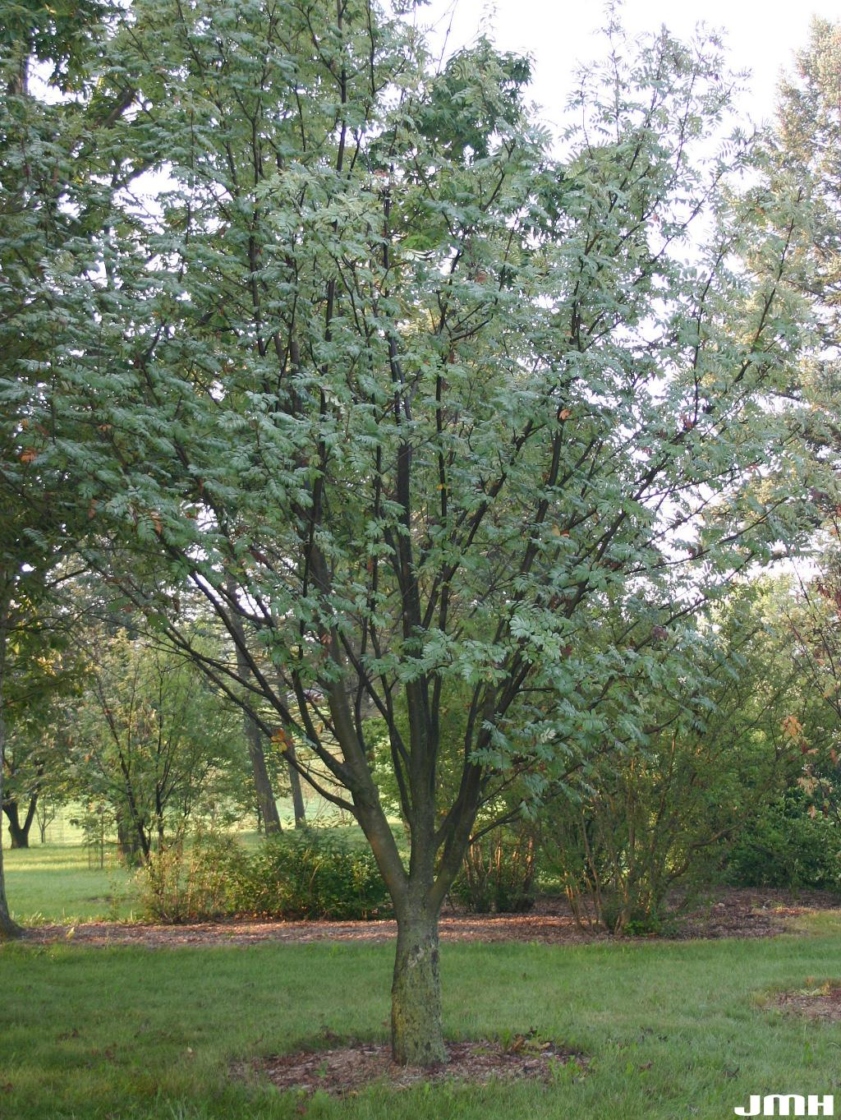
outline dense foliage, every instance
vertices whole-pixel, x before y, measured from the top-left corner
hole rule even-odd
[[[247,852],[230,837],[199,832],[189,844],[155,854],[141,875],[142,903],[146,914],[155,921],[180,922],[239,915],[265,918],[331,920],[368,919],[390,915],[387,891],[371,852],[328,830],[308,828],[268,839],[257,851]]]

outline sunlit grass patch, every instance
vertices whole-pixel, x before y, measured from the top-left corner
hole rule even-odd
[[[42,922],[67,922],[99,919],[124,920],[131,917],[135,906],[132,873],[122,866],[114,849],[108,850],[102,867],[83,847],[55,847],[39,845],[31,848],[5,851],[3,855],[7,892],[10,908],[15,919],[27,925]]]

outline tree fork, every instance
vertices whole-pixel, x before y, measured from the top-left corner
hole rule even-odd
[[[29,808],[23,824],[20,820],[19,807],[15,800],[9,799],[3,804],[3,811],[6,815],[12,849],[29,849],[29,835],[31,824],[34,818],[35,806],[37,799],[37,795],[30,799]]]

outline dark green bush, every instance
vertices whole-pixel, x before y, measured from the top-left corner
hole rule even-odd
[[[641,903],[637,904],[625,897],[609,893],[601,898],[598,912],[600,923],[612,933],[633,937],[643,937],[668,934],[676,928],[676,919],[674,915],[667,912],[665,903],[657,907],[649,897],[644,897]]]
[[[306,829],[286,833],[266,841],[258,852],[250,858],[235,893],[237,911],[295,920],[300,919],[328,919],[339,920],[362,919],[381,916],[389,910],[388,895],[372,853],[368,849],[356,848],[330,830]]]
[[[841,889],[841,830],[835,821],[821,816],[809,817],[805,801],[796,790],[769,805],[743,833],[729,855],[726,868],[726,879],[731,886],[798,889],[805,888],[832,890]]]
[[[139,872],[140,900],[144,916],[154,921],[171,924],[222,917],[235,913],[236,886],[244,874],[249,859],[245,850],[230,836],[201,831],[196,833],[188,844],[181,843],[153,854],[147,865]]]
[[[310,919],[352,920],[383,916],[390,910],[387,892],[371,852],[356,848],[331,830],[307,829],[284,833],[264,842],[256,852],[248,853],[230,837],[197,833],[191,844],[156,853],[141,874],[141,902],[145,915],[156,922],[176,923],[245,914],[289,920]]]

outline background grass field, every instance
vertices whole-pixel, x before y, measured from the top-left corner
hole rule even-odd
[[[74,922],[97,919],[121,920],[130,918],[135,908],[133,874],[120,865],[114,849],[107,848],[103,867],[83,847],[68,846],[41,846],[4,852],[4,866],[9,904],[13,917],[18,921],[28,925],[44,922]]]
[[[47,844],[40,844],[37,827],[32,827],[29,849],[9,849],[8,829],[0,828],[7,893],[12,917],[27,925],[57,922],[67,923],[96,920],[128,920],[138,915],[138,896],[134,881],[135,873],[126,869],[120,861],[115,841],[103,846],[84,847],[82,830],[72,823],[77,814],[71,806],[60,810],[46,830]],[[348,838],[357,838],[364,844],[359,828],[344,821],[337,824],[335,810],[320,798],[308,798],[308,818],[313,824],[332,826]],[[239,841],[247,847],[255,847],[259,841],[256,825],[247,826],[236,833]],[[293,827],[294,819],[291,800],[277,802],[284,827]]]
[[[34,828],[30,840],[32,847],[25,849],[9,849],[7,830],[0,829],[3,840],[3,858],[8,900],[12,917],[25,926],[59,923],[70,925],[87,921],[120,921],[141,920],[143,912],[138,885],[138,872],[126,868],[121,861],[115,841],[109,841],[104,846],[86,847],[81,843],[81,831],[69,822],[70,811],[52,827],[52,838],[45,844],[39,843]],[[313,813],[310,818],[314,823],[322,825],[348,842],[368,850],[359,826],[343,822],[337,824],[335,815]],[[244,827],[235,831],[237,842],[249,850],[256,850],[264,838],[253,828]],[[284,820],[284,827],[294,828],[292,820]]]

